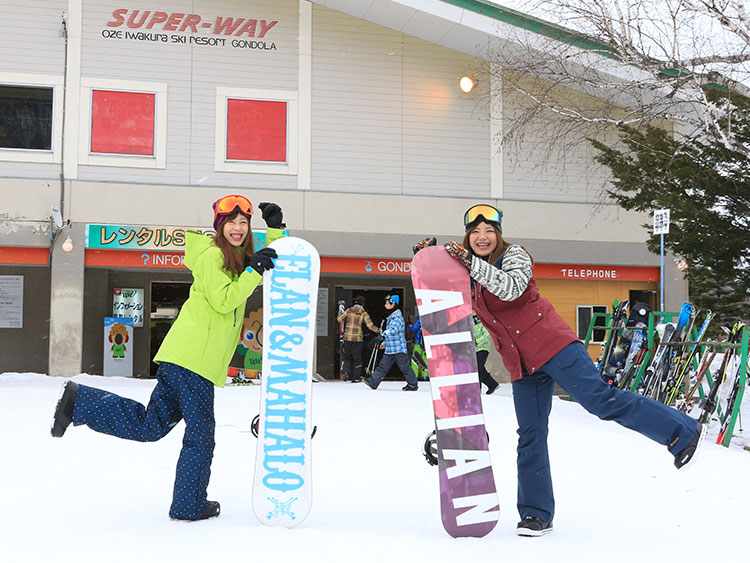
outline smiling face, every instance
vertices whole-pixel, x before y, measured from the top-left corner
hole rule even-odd
[[[222,233],[227,241],[233,246],[238,247],[243,244],[248,235],[249,229],[249,222],[247,217],[242,214],[238,214],[234,217],[226,220],[222,226]]]
[[[472,252],[476,255],[482,257],[487,257],[491,255],[497,247],[498,244],[497,233],[493,226],[485,222],[481,222],[472,229],[469,234],[469,242]]]

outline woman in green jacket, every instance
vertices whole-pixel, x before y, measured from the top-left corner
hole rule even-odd
[[[96,431],[126,439],[147,442],[163,438],[181,419],[185,420],[186,428],[176,473],[170,517],[177,520],[198,520],[219,516],[220,504],[206,499],[214,446],[215,423],[214,414],[214,386],[223,387],[230,362],[241,332],[246,300],[261,283],[263,271],[273,268],[276,252],[269,247],[254,252],[254,242],[250,222],[254,209],[249,199],[239,195],[229,195],[213,203],[215,236],[211,238],[189,230],[186,234],[185,264],[192,272],[194,279],[189,296],[154,359],[159,365],[156,384],[147,407],[138,402],[95,388],[77,384],[71,380],[65,382],[53,417],[52,436],[61,437],[72,421],[74,426],[85,425]],[[262,202],[259,206],[268,227],[267,244],[282,236],[283,216],[279,205]]]

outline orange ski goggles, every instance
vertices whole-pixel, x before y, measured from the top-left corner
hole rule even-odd
[[[228,195],[214,202],[213,207],[215,216],[218,215],[224,215],[232,213],[237,207],[244,215],[252,216],[253,212],[253,207],[251,202],[243,196],[239,195]]]
[[[465,212],[464,219],[464,225],[466,230],[469,230],[481,222],[491,222],[496,224],[498,228],[502,231],[501,226],[501,222],[503,214],[501,211],[492,206],[484,204],[479,204],[470,208]]]
[[[251,202],[243,196],[239,195],[228,195],[214,202],[212,206],[214,211],[214,220],[213,222],[214,230],[218,230],[222,221],[221,217],[231,214],[237,209],[247,217],[251,217],[253,213],[253,207]]]

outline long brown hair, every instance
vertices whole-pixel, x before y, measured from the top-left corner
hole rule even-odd
[[[492,227],[497,237],[498,244],[496,248],[492,253],[488,259],[489,263],[494,265],[498,259],[512,244],[504,239],[501,232],[493,222],[485,222]],[[462,245],[472,254],[474,254],[470,244],[470,234],[474,227],[473,227],[466,231]],[[527,253],[531,259],[533,264],[534,260],[525,248],[522,247]]]
[[[254,253],[255,249],[253,233],[250,224],[250,217],[248,217],[248,234],[243,244],[239,247],[232,246],[223,234],[224,225],[230,220],[240,214],[239,209],[235,209],[232,213],[228,215],[221,221],[213,238],[214,244],[222,251],[224,258],[223,268],[236,276],[240,275],[245,268],[249,265],[249,259]]]

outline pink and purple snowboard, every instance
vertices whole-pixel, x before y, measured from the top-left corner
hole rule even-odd
[[[443,246],[433,246],[419,251],[413,259],[411,274],[423,331],[435,417],[442,519],[443,527],[452,537],[483,537],[493,529],[499,517],[499,505],[490,457],[482,407],[473,330],[470,280],[467,270],[448,254]]]

